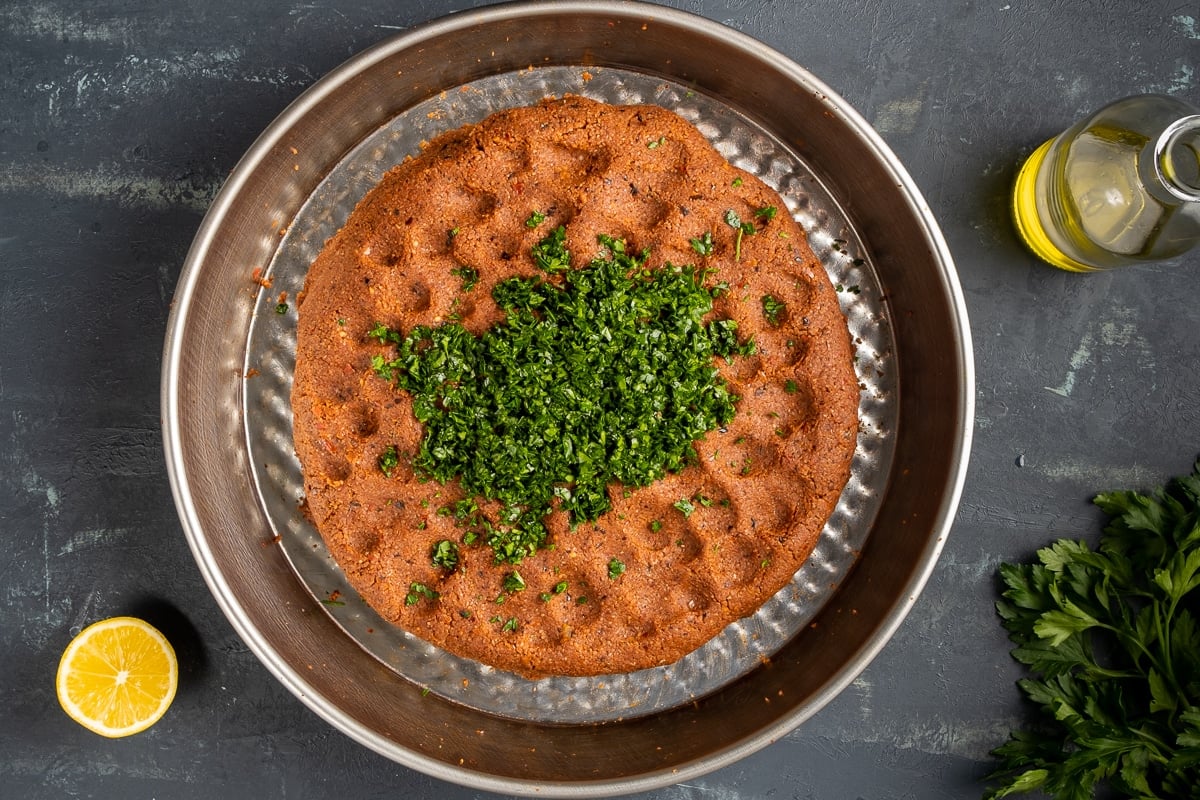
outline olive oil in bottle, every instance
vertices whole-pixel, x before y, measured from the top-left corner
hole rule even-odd
[[[1013,193],[1013,215],[1017,231],[1031,251],[1046,262],[1066,270],[1085,272],[1174,257],[1200,243],[1200,109],[1164,94],[1128,97],[1109,105],[1042,145],[1030,156],[1018,174]]]

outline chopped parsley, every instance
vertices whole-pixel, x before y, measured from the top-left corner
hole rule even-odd
[[[769,294],[762,296],[761,300],[764,316],[770,325],[777,326],[780,324],[780,316],[785,310],[786,306],[784,302],[778,300],[773,296]]]
[[[784,391],[788,394],[796,394],[799,388],[797,382],[791,379],[789,379],[785,381],[784,387]]]
[[[649,523],[649,527],[652,532],[657,532],[661,530],[662,526],[662,522],[656,518]]]
[[[503,589],[506,593],[511,594],[522,591],[526,588],[526,583],[520,573],[515,570],[504,577],[502,585]]]
[[[734,178],[730,185],[734,188],[737,188],[743,185],[743,180],[741,176]]]
[[[728,209],[725,213],[723,218],[725,223],[731,227],[748,234],[753,234],[755,230],[752,222],[743,222],[738,214],[732,209]]]
[[[699,255],[707,257],[713,254],[714,250],[714,244],[711,232],[707,231],[700,236],[688,239],[693,250]]]
[[[514,632],[518,630],[519,624],[517,617],[511,617],[502,624],[501,632]]]
[[[544,222],[546,218],[546,214],[537,210],[533,210],[525,222],[526,227],[531,229],[537,227]]]
[[[561,225],[531,249],[535,263],[555,277],[513,277],[495,286],[491,295],[506,317],[478,338],[456,323],[414,327],[406,336],[377,324],[368,336],[396,349],[390,356],[376,355],[371,363],[375,373],[411,395],[414,416],[424,425],[424,436],[412,462],[419,475],[444,483],[457,477],[468,496],[498,501],[500,510],[495,519],[486,519],[472,499],[460,502],[452,512],[460,524],[474,529],[492,549],[496,562],[517,564],[547,543],[544,521],[554,499],[573,525],[594,520],[609,509],[608,485],[640,487],[680,470],[698,459],[692,442],[733,419],[736,401],[713,365],[713,358],[753,353],[753,342],[738,342],[732,320],[702,321],[712,308],[712,291],[702,283],[706,273],[691,266],[646,267],[648,253],[629,254],[624,241],[601,235],[602,252],[584,269],[572,270]]]
[[[695,507],[689,498],[683,498],[673,503],[673,506],[683,514],[685,518],[689,517],[695,511]]]
[[[456,276],[462,281],[461,290],[464,292],[468,292],[476,286],[479,280],[479,274],[477,270],[471,267],[464,265],[451,269],[451,273]]]
[[[659,147],[664,144],[666,140],[666,136],[660,136],[656,139],[652,140],[647,143],[647,149],[655,149]]]
[[[753,221],[743,221],[734,209],[728,209],[723,216],[724,222],[736,231],[735,242],[735,261],[740,261],[741,248],[743,237],[755,235],[758,231]],[[754,217],[763,220],[765,224],[776,216],[778,209],[774,206],[766,206],[753,210]],[[737,180],[734,185],[739,185]]]
[[[439,597],[438,593],[422,583],[414,581],[410,584],[410,588],[405,599],[405,605],[410,606],[418,604],[423,597],[431,601],[435,600]]]
[[[753,222],[743,222],[738,215],[732,208],[725,212],[724,217],[725,223],[736,230],[735,247],[735,261],[740,260],[742,240],[744,235],[753,235],[757,232]]]
[[[377,463],[379,468],[385,476],[390,478],[400,462],[399,454],[396,445],[390,445],[378,458]]]
[[[442,567],[448,570],[453,571],[458,566],[459,560],[459,550],[457,544],[449,540],[441,540],[434,545],[431,554],[431,560],[434,566]]]
[[[532,247],[532,255],[535,263],[540,269],[552,273],[570,271],[570,253],[565,244],[565,228],[560,224],[549,234]]]
[[[543,592],[538,596],[543,602],[547,602],[553,598],[553,596],[564,593],[568,587],[568,582],[564,580],[557,583],[550,592]]]
[[[615,580],[625,573],[626,569],[626,565],[620,560],[614,557],[608,563],[608,576],[611,580]]]
[[[289,308],[288,304],[284,302],[279,302],[275,308],[275,312],[280,315],[284,315],[288,312]]]
[[[728,360],[735,355],[741,356],[752,355],[758,351],[753,339],[739,342],[736,335],[737,323],[731,319],[724,319],[710,322],[707,327],[708,336],[713,343],[714,354],[722,355]]]

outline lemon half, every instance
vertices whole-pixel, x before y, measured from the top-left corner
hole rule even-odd
[[[56,681],[57,697],[67,715],[93,732],[112,738],[127,736],[144,730],[160,719],[170,706],[178,687],[178,665],[174,650],[162,633],[144,621],[131,617],[115,617],[92,624],[83,630],[71,641],[60,660]]]

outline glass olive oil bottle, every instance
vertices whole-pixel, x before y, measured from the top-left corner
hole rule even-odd
[[[1054,266],[1073,271],[1086,272],[1175,257],[1200,242],[1200,109],[1175,98],[1162,95],[1140,95],[1113,102],[1041,146],[1030,156],[1018,174],[1013,193],[1013,216],[1018,233],[1034,254]]]

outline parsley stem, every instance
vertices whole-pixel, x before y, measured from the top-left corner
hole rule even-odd
[[[1176,690],[1180,691],[1173,677],[1168,670],[1168,665],[1164,665],[1161,659],[1138,637],[1108,624],[1101,624],[1100,627],[1113,633],[1125,646],[1136,665],[1140,662],[1139,651],[1150,663],[1151,667],[1157,670],[1159,674],[1168,677]],[[1160,622],[1156,613],[1155,625],[1161,637],[1161,631]],[[1148,673],[1148,669],[1142,671]]]
[[[1168,756],[1164,756],[1164,752],[1170,752],[1171,746],[1161,738],[1147,731],[1143,728],[1131,728],[1129,732],[1153,745],[1148,754],[1152,760],[1165,765],[1169,760]]]
[[[1158,641],[1162,649],[1163,675],[1168,681],[1178,697],[1184,697],[1184,692],[1182,686],[1177,678],[1171,653],[1171,623],[1178,600],[1177,598],[1172,600],[1168,609],[1165,613],[1165,620],[1161,606],[1156,608],[1155,619]]]

